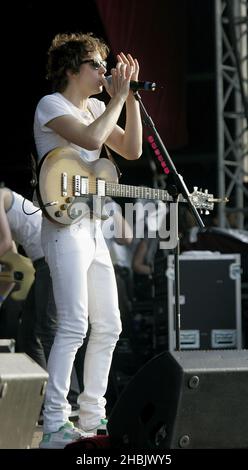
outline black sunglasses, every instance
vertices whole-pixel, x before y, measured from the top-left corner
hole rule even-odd
[[[107,68],[107,62],[103,60],[101,61],[93,59],[86,59],[81,62],[81,64],[88,63],[96,70],[97,70],[101,67]]]

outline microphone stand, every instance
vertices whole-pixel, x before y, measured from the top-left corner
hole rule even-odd
[[[133,93],[140,106],[143,116],[143,123],[151,128],[154,135],[156,143],[158,144],[160,152],[165,158],[167,167],[169,168],[171,177],[169,176],[170,181],[167,190],[172,197],[175,204],[176,202],[176,209],[178,214],[178,195],[181,193],[188,203],[188,205],[198,225],[202,228],[205,226],[200,216],[191,200],[189,191],[181,175],[177,171],[175,166],[150,116],[148,114],[138,92],[137,91]],[[176,350],[180,351],[180,276],[179,263],[180,243],[178,233],[177,234],[177,243],[174,249],[174,259],[175,281],[175,320],[176,342]]]

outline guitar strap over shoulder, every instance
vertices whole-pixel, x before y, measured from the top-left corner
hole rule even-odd
[[[122,174],[116,162],[115,161],[115,160],[106,144],[104,144],[105,149],[108,159],[113,163],[116,168],[118,176],[119,179],[122,175]]]
[[[34,188],[36,187],[38,183],[37,174],[37,161],[33,153],[31,152],[30,156],[31,166],[31,170],[32,178],[30,182],[30,183],[33,189]]]

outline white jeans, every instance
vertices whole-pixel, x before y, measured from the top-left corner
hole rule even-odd
[[[121,325],[115,276],[109,253],[100,226],[100,221],[85,219],[78,223],[67,227],[60,227],[44,219],[42,226],[42,245],[51,274],[58,318],[58,325],[54,343],[51,350],[48,363],[49,380],[47,385],[44,414],[44,433],[55,432],[68,420],[71,408],[67,400],[67,396],[70,386],[70,377],[76,352],[82,344],[87,332],[89,320],[91,330],[84,363],[84,390],[77,399],[80,406],[80,422],[83,428],[89,429],[98,425],[101,418],[105,417],[105,407],[106,401],[104,397],[107,387],[109,371],[111,364],[113,352],[121,330]]]

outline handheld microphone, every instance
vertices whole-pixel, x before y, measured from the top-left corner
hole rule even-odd
[[[135,92],[139,90],[154,91],[156,87],[156,83],[155,82],[143,81],[132,81],[131,79],[130,84],[130,89]],[[110,75],[105,77],[109,85],[111,85],[112,80],[112,76]]]

